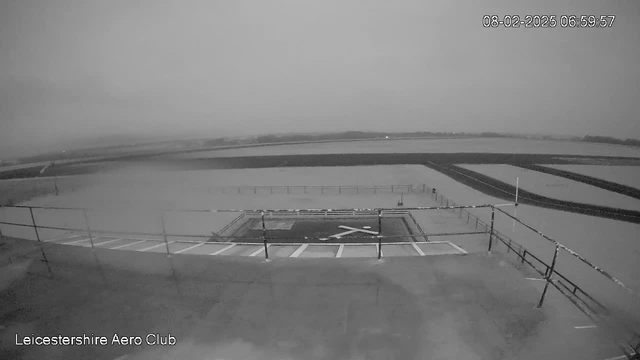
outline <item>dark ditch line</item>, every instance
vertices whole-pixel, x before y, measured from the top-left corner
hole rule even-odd
[[[640,212],[636,211],[560,200],[546,197],[539,195],[520,189],[518,203],[557,210],[613,219],[633,223],[640,223]],[[510,201],[514,201],[515,195],[515,186],[510,185],[482,174],[453,165],[447,165],[432,163],[427,163],[426,166],[442,173],[465,185],[482,192],[487,195]]]
[[[511,165],[556,176],[565,178],[571,180],[580,182],[603,189],[638,199],[640,199],[640,189],[589,176],[568,171],[531,164],[509,164]]]
[[[173,166],[176,170],[261,168],[280,167],[303,167],[336,166],[423,164],[429,161],[446,164],[574,164],[584,160],[626,161],[636,158],[571,155],[571,160],[562,159],[567,155],[551,154],[520,154],[498,153],[374,153],[360,154],[319,154],[268,156],[256,156],[184,159],[173,159],[166,157],[151,157],[144,155],[133,155],[110,159],[81,161],[70,164],[57,165],[47,170],[46,176],[78,175],[91,173],[125,163],[145,162],[144,163]],[[28,168],[4,171],[0,171],[0,179],[40,177],[41,165]],[[85,166],[68,166],[82,164]]]

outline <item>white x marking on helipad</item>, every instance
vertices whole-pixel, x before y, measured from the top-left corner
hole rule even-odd
[[[339,225],[338,227],[343,229],[347,229],[348,231],[333,235],[329,236],[335,238],[339,238],[343,236],[358,232],[361,232],[373,235],[378,235],[378,232],[364,229],[355,228],[343,225]]]

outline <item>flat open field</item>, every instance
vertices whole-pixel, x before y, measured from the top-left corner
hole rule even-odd
[[[97,229],[118,229],[123,232],[144,228],[159,233],[160,223],[157,214],[137,214],[135,207],[180,209],[191,208],[211,209],[222,208],[314,208],[395,207],[400,194],[363,194],[317,195],[306,194],[276,195],[239,195],[202,192],[200,186],[215,184],[215,186],[280,184],[305,185],[310,183],[321,184],[427,184],[460,204],[472,205],[504,202],[471,189],[438,172],[421,165],[402,165],[398,166],[285,168],[241,170],[201,170],[176,173],[145,169],[108,175],[103,181],[73,193],[33,199],[26,203],[35,205],[104,208],[114,209],[89,212],[90,224]],[[521,205],[518,211],[518,217],[568,246],[611,273],[633,288],[640,289],[640,266],[637,260],[640,250],[637,235],[640,231],[640,225]],[[620,303],[620,293],[598,274],[562,256],[557,264],[559,270],[608,305]],[[236,217],[239,213],[230,213],[223,219],[210,213],[170,213],[166,220],[167,231],[171,233],[190,232],[209,235]],[[517,226],[512,228],[512,222],[501,215],[496,217],[496,229],[508,235],[545,260],[550,261],[553,246],[528,230]],[[450,213],[425,211],[414,215],[427,234],[453,225],[461,227]],[[41,210],[34,213],[38,223],[62,223],[76,226],[83,224],[82,213],[77,212],[72,215],[60,215],[60,211]],[[434,201],[424,194],[405,194],[404,201],[406,206],[434,206]],[[28,213],[11,214],[0,208],[2,219],[12,219],[16,216],[28,221]],[[488,223],[490,216],[490,209],[473,210]],[[631,304],[624,303],[618,307],[634,319]],[[487,237],[481,236],[471,239],[485,246]],[[22,236],[33,240],[34,234],[22,229]],[[10,232],[3,225],[2,230],[5,235],[19,236]],[[129,207],[128,211],[114,210],[122,206]],[[45,236],[56,236],[51,232]]]
[[[265,192],[222,193],[221,186],[273,185],[331,185],[344,184],[369,186],[375,183],[398,184],[416,183],[429,180],[415,171],[420,166],[399,165],[387,166],[292,168],[251,169],[247,170],[209,170],[176,172],[145,169],[133,169],[110,174],[77,191],[34,198],[22,204],[31,206],[88,208],[87,217],[93,231],[141,232],[158,234],[162,233],[159,209],[176,210],[164,213],[166,231],[170,234],[208,237],[222,229],[242,213],[238,212],[213,213],[209,212],[181,212],[178,210],[237,209],[302,209],[317,208],[334,209],[357,208],[395,207],[400,199],[400,193],[374,193],[370,188],[362,193],[349,192],[339,194],[335,192],[322,194],[317,189],[312,193],[272,194]],[[437,233],[465,231],[466,227],[455,216],[445,212],[431,211],[414,213],[416,219],[425,232]],[[77,210],[58,210],[34,209],[34,218],[39,225],[62,227],[85,228],[83,213]],[[4,221],[28,224],[32,223],[28,209],[1,208],[0,213]],[[403,193],[404,206],[435,206],[435,202],[425,193]],[[33,230],[23,227],[3,225],[0,228],[5,235],[35,239]],[[42,238],[56,238],[64,236],[65,232],[54,230],[40,230]]]
[[[245,156],[289,155],[302,154],[337,154],[360,153],[499,153],[561,154],[578,155],[640,157],[640,149],[612,145],[563,141],[552,141],[500,138],[484,138],[480,139],[436,139],[364,141],[265,146],[261,147],[219,150],[178,154],[171,156],[175,158],[234,157]]]
[[[516,178],[519,177],[519,184],[520,188],[533,193],[552,198],[568,201],[634,210],[640,210],[640,200],[608,191],[589,185],[583,183],[552,175],[529,170],[509,165],[491,165],[459,165],[459,166],[491,177],[501,181],[515,186]]]
[[[626,222],[524,205],[519,205],[517,212],[518,218],[575,251],[602,268],[638,292],[640,288],[640,279],[637,275],[640,271],[640,243],[637,236],[640,232],[640,225]],[[635,321],[636,328],[640,328],[640,305],[637,300],[615,286],[602,276],[565,253],[561,253],[556,266],[559,271],[607,305],[618,310],[626,317]],[[504,200],[488,196],[456,181],[434,170],[424,167],[422,171],[425,177],[430,178],[430,184],[446,196],[459,204],[503,203]],[[505,234],[548,263],[552,261],[554,247],[552,244],[535,233],[514,222],[506,216],[496,213],[495,229]],[[490,223],[491,211],[486,209],[469,210],[488,224]],[[486,238],[475,238],[486,246]],[[514,208],[505,208],[512,215]],[[456,243],[464,248],[464,244]]]
[[[595,165],[550,165],[552,164],[544,166],[572,172],[589,176],[640,189],[640,166],[617,166]]]

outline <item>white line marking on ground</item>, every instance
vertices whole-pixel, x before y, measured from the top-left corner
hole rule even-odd
[[[179,250],[173,253],[178,254],[185,252],[189,250],[191,250],[205,244],[205,242],[202,242],[186,248]]]
[[[65,245],[71,245],[87,241],[89,241],[89,238],[85,238],[87,239],[83,239],[75,241],[63,243],[61,244]]]
[[[344,244],[340,244],[339,247],[338,251],[336,255],[336,258],[341,258],[345,245]]]
[[[589,325],[587,326],[576,326],[573,328],[578,329],[586,329],[597,328],[597,325]]]
[[[98,243],[94,243],[94,246],[101,245],[114,242],[115,242],[123,239],[119,238],[116,238],[118,239],[114,239],[105,241]]]
[[[614,357],[605,359],[603,360],[622,360],[624,359],[625,360],[629,358],[625,355],[621,355],[621,356]]]
[[[164,245],[166,244],[163,241],[162,243],[145,248],[136,251],[144,252]],[[168,244],[170,244],[174,242],[175,241],[169,241]]]
[[[450,242],[448,242],[450,245],[459,251],[464,254],[467,254],[467,251],[463,249],[455,244]]]
[[[295,251],[289,257],[296,258],[310,245],[308,244],[303,244]]]
[[[252,257],[256,256],[264,251],[264,247],[262,246],[261,245],[260,249],[249,255],[251,257]],[[270,244],[267,244],[267,248],[270,247]]]
[[[378,235],[378,232],[365,229],[361,229],[343,225],[339,225],[338,227],[343,229],[355,232],[359,232],[368,233],[374,235]]]
[[[129,244],[125,244],[111,248],[110,248],[111,250],[118,249],[130,246],[137,244],[143,243],[144,242],[148,240],[142,240],[140,241],[134,242]],[[125,240],[129,240],[131,239],[127,239]]]
[[[526,277],[528,278],[524,278],[528,280],[539,281],[544,281],[547,279],[541,278],[534,278]]]
[[[117,358],[113,359],[116,360],[123,360],[127,358],[128,356],[129,355],[124,355],[122,356],[121,356]]]
[[[422,251],[423,250],[418,247],[420,246],[416,246],[418,245],[414,243],[412,244],[417,253],[421,256],[425,256],[425,253]]]
[[[219,250],[215,252],[210,254],[211,255],[218,255],[235,246],[237,244],[232,244]]]
[[[67,240],[79,237],[86,236],[85,234],[80,234],[78,235],[74,235],[66,237],[51,239],[47,240],[43,240],[43,242],[53,242],[63,240]]]

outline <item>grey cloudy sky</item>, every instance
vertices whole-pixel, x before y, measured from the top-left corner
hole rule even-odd
[[[469,1],[373,0],[1,0],[0,5],[0,149],[3,154],[26,153],[70,146],[84,139],[123,134],[155,136],[198,137],[280,132],[363,130],[406,131],[506,131],[604,135],[640,138],[640,3],[636,0]],[[483,29],[483,14],[617,15],[612,29]]]

